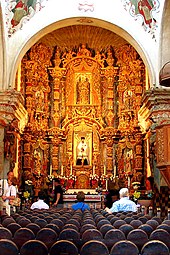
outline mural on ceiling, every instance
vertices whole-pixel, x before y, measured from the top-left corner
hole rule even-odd
[[[159,12],[160,3],[159,0],[122,0],[125,10],[129,11],[130,15],[134,17],[136,21],[138,21],[143,27],[146,32],[150,33],[153,39],[155,39],[155,33],[158,26],[157,21],[157,15]]]
[[[6,17],[6,21],[8,32],[8,36],[11,37],[11,35],[15,33],[18,29],[22,29],[23,25],[29,21],[35,14],[43,8],[44,8],[48,0],[6,0],[6,8],[5,13]]]

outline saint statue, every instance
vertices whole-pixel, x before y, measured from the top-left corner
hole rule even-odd
[[[89,163],[88,156],[89,152],[89,148],[88,145],[85,140],[85,137],[81,137],[81,140],[77,147],[77,158],[76,165],[88,165]]]
[[[87,78],[83,81],[82,82],[81,77],[79,77],[79,81],[77,83],[77,104],[89,104],[90,102],[90,84],[88,78]]]

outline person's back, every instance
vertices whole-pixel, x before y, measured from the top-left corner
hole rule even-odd
[[[129,193],[127,188],[122,188],[119,192],[120,196],[120,200],[114,202],[111,208],[109,209],[110,208],[105,208],[105,209],[108,213],[119,212],[136,212],[137,210],[137,206],[133,201],[129,200]]]
[[[73,206],[72,204],[72,209],[75,210],[79,210],[79,208],[82,212],[86,210],[90,210],[90,209],[89,205],[84,203],[85,196],[84,192],[80,191],[79,193],[78,191],[77,198],[77,204],[76,202]]]
[[[38,197],[38,201],[34,202],[31,206],[31,209],[49,209],[49,205],[47,205],[44,201],[45,196],[44,192],[40,191],[39,190]]]

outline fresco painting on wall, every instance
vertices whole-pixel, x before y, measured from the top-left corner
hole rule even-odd
[[[8,35],[9,37],[13,34],[19,29],[22,29],[23,25],[29,21],[34,15],[35,13],[39,11],[44,7],[45,7],[45,3],[49,0],[9,0],[8,2],[7,0],[6,11],[6,22],[8,29]]]
[[[159,0],[122,0],[125,10],[129,11],[130,15],[134,17],[136,21],[138,20],[141,24],[145,30],[147,32],[151,34],[153,39],[155,39],[155,33],[157,26],[157,19],[156,15],[159,11],[160,4]]]

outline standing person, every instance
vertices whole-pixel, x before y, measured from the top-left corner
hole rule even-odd
[[[31,206],[31,209],[49,209],[49,205],[44,202],[45,197],[45,193],[43,191],[39,191],[38,194],[38,201],[34,202]]]
[[[55,185],[54,194],[53,206],[56,206],[58,208],[63,208],[63,192],[62,188],[60,184],[60,179],[56,178],[54,178]]]
[[[137,210],[137,206],[134,202],[129,199],[129,192],[127,188],[124,188],[120,189],[119,193],[120,199],[117,201],[115,201],[110,209],[106,207],[105,210],[106,211],[109,213],[118,212],[128,212],[128,211],[132,212],[136,212]]]
[[[73,206],[72,204],[72,209],[75,210],[79,210],[79,209],[83,212],[86,210],[90,210],[90,209],[89,205],[84,203],[85,197],[85,196],[84,192],[80,191],[81,192],[78,192],[76,199],[77,197],[77,204],[76,202]]]
[[[8,181],[8,180],[12,180],[14,176],[14,175],[13,171],[8,171],[7,175],[7,179],[1,179],[0,182],[0,196],[1,196],[7,191],[9,186]]]
[[[11,181],[11,179],[8,179],[8,187],[4,190],[4,194],[3,194],[2,198],[5,203],[6,211],[7,214],[10,215],[10,202],[12,205],[12,203],[16,197],[17,195],[17,190],[16,186],[17,182],[17,178],[15,177],[13,177]]]

